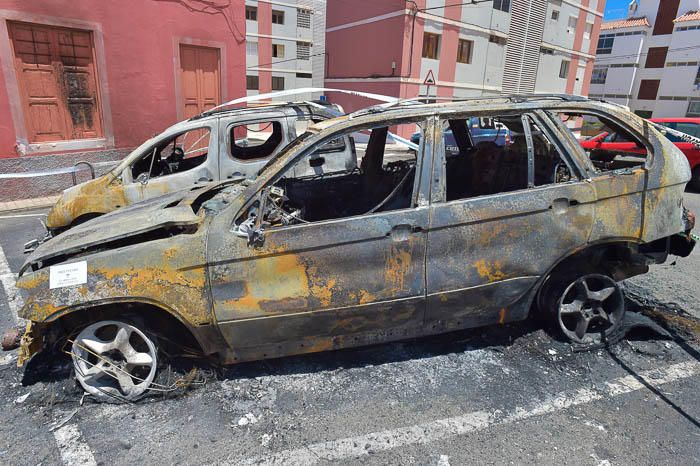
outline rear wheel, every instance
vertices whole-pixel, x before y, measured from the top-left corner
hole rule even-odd
[[[71,353],[77,379],[84,390],[102,401],[133,401],[143,396],[152,384],[157,370],[157,349],[153,341],[140,329],[130,323],[114,320],[105,320],[91,324],[78,334],[73,343]]]
[[[617,283],[611,278],[606,275],[598,274],[587,274],[575,280],[564,289],[557,303],[557,319],[561,332],[574,343],[595,346],[606,342],[620,327],[625,311],[625,305],[623,293]]]

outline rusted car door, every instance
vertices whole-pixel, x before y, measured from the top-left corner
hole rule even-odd
[[[212,224],[208,249],[214,314],[224,337],[242,359],[325,349],[355,344],[389,340],[413,334],[423,327],[425,306],[425,253],[429,206],[423,200],[428,199],[429,172],[424,172],[423,148],[417,158],[415,185],[410,208],[269,229],[264,232],[264,243],[258,249],[248,245],[246,239],[234,235],[230,226]]]
[[[565,157],[575,175],[572,181],[535,186],[528,181],[528,188],[447,201],[445,182],[432,189],[431,219],[428,240],[427,269],[427,298],[426,324],[434,328],[463,328],[521,319],[527,312],[530,292],[538,279],[561,257],[586,243],[593,224],[595,193],[590,184],[583,180],[583,171],[579,163],[569,156],[575,146],[562,143],[557,129],[546,124],[534,115],[524,116],[528,123],[536,122],[554,144],[561,157]],[[445,150],[436,146],[435,179],[446,180]],[[487,176],[481,173],[474,173],[472,179]],[[508,174],[502,171],[495,176],[503,177]]]

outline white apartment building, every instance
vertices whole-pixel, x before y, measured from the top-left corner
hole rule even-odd
[[[248,96],[264,93],[304,87],[322,87],[324,82],[325,58],[325,30],[326,0],[245,0],[246,28],[246,87]],[[294,97],[301,100],[314,98],[313,95]]]
[[[598,41],[597,54],[590,87],[590,97],[602,98],[629,106],[631,110],[643,117],[700,117],[700,0],[638,0],[631,2],[627,19],[603,23]]]

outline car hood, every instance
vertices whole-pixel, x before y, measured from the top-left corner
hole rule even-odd
[[[229,180],[225,182],[179,191],[138,203],[102,216],[75,227],[42,244],[29,255],[21,270],[20,275],[32,264],[42,262],[59,257],[61,261],[73,255],[111,243],[123,245],[122,241],[131,238],[138,242],[137,238],[149,234],[149,239],[153,233],[180,228],[195,227],[204,220],[204,215],[198,215],[200,206],[226,188],[242,182]]]

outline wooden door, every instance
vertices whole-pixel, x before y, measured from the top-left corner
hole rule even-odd
[[[183,115],[186,119],[219,105],[221,99],[220,94],[220,64],[219,49],[180,44],[180,51],[181,81],[182,87]]]
[[[24,23],[8,23],[14,55],[14,60],[29,142],[40,142],[95,138],[103,136],[91,32]]]

